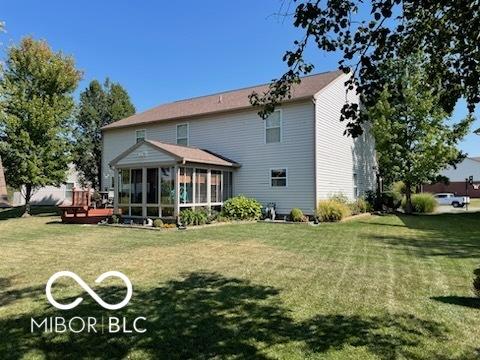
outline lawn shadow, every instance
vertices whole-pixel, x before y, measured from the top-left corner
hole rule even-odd
[[[5,220],[22,217],[25,211],[25,206],[18,206],[14,207],[0,210],[0,221]],[[32,206],[30,211],[31,215],[36,216],[47,216],[58,215],[60,214],[58,208],[55,206],[42,206]]]
[[[438,296],[436,297],[431,297],[430,299],[441,302],[447,304],[455,305],[473,308],[480,309],[480,298],[473,297],[459,296]]]
[[[463,214],[444,214],[422,215],[397,215],[403,224],[390,224],[372,223],[376,226],[399,226],[416,232],[407,232],[403,235],[393,232],[390,234],[384,232],[381,234],[369,232],[364,235],[367,239],[372,239],[415,254],[422,257],[439,256],[443,256],[453,258],[480,258],[480,252],[480,213],[467,213]],[[370,222],[365,224],[373,225]]]
[[[281,302],[278,289],[208,272],[194,272],[182,275],[181,279],[170,281],[154,289],[135,290],[130,304],[121,310],[109,312],[103,309],[87,295],[83,296],[84,300],[75,310],[63,311],[56,310],[46,303],[43,311],[0,320],[0,329],[4,329],[0,342],[0,353],[3,359],[19,359],[33,351],[49,359],[78,358],[117,359],[135,355],[148,358],[196,359],[220,358],[251,359],[267,359],[266,351],[279,345],[283,349],[291,343],[293,351],[299,351],[298,342],[302,343],[303,355],[321,353],[346,347],[362,347],[381,359],[392,360],[400,356],[407,357],[426,341],[443,339],[447,331],[441,323],[423,320],[407,314],[397,314],[378,316],[366,316],[339,314],[320,314],[304,321],[295,321],[291,313]],[[145,325],[147,332],[143,334],[62,333],[30,332],[31,316],[37,320],[53,316],[60,316],[71,318],[75,316],[100,318],[108,316],[125,317],[131,322],[136,317],[143,316],[147,318]],[[124,299],[125,288],[103,287],[94,290],[103,300],[112,303]],[[63,303],[70,303],[74,298],[57,300]],[[431,358],[432,354],[425,354],[425,359]]]

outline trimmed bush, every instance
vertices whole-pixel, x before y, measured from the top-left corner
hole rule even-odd
[[[297,208],[293,208],[290,213],[290,217],[293,222],[305,222],[306,220],[306,218],[303,213],[301,209]]]
[[[421,193],[419,194],[412,194],[412,203],[413,211],[417,213],[430,213],[434,212],[438,204],[436,200],[432,194],[426,193]],[[404,210],[406,209],[406,198],[403,198],[401,205]]]
[[[318,221],[323,222],[334,222],[339,221],[351,214],[349,207],[345,204],[336,200],[329,200],[323,200],[318,203],[315,215]]]
[[[207,212],[203,209],[198,209],[194,210],[190,209],[185,209],[180,212],[180,220],[183,225],[202,225],[206,224],[208,219],[208,216]]]
[[[479,297],[480,297],[480,268],[478,268],[474,270],[474,273],[475,277],[473,283],[473,290],[476,296]]]
[[[355,215],[363,213],[365,213],[368,211],[369,205],[365,199],[361,197],[359,198],[358,198],[354,201],[348,204],[351,211],[351,214]]]
[[[225,202],[222,211],[222,215],[228,218],[235,220],[255,220],[261,218],[261,213],[262,207],[260,203],[255,199],[246,197],[242,195],[240,195],[229,199]]]
[[[163,223],[164,222],[160,219],[155,219],[153,222],[153,227],[158,228],[162,227]]]
[[[111,224],[120,224],[122,219],[120,214],[114,214],[108,219],[108,223]]]

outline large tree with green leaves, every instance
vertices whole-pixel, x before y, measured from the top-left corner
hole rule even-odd
[[[135,114],[135,109],[126,90],[120,84],[111,82],[107,79],[102,86],[97,80],[93,80],[85,90],[80,95],[80,103],[76,119],[76,124],[75,135],[76,141],[74,161],[84,183],[89,183],[94,189],[99,189],[102,182],[101,166],[102,152],[102,135],[101,128],[106,125],[112,122],[129,116]]]
[[[75,105],[72,95],[82,75],[76,68],[73,58],[62,53],[52,51],[45,41],[38,41],[26,36],[18,45],[11,46],[8,50],[6,62],[0,78],[0,151],[5,169],[7,182],[12,187],[25,189],[26,213],[29,212],[31,195],[36,188],[51,185],[59,186],[65,179],[68,164],[71,160],[69,135],[71,130],[71,115]]]
[[[449,165],[453,165],[462,159],[462,154],[457,147],[458,142],[466,135],[473,120],[472,116],[468,116],[463,120],[452,124],[448,118],[448,114],[441,105],[442,92],[440,83],[432,83],[428,73],[424,68],[426,59],[419,55],[413,55],[403,60],[397,59],[388,61],[379,69],[388,80],[380,94],[377,102],[364,110],[365,115],[372,121],[380,172],[387,182],[391,183],[399,180],[405,184],[405,191],[407,203],[407,213],[412,211],[411,197],[412,191],[418,186],[437,179],[438,173]]]
[[[369,1],[351,0],[322,1],[318,0],[293,0],[297,5],[293,12],[293,25],[302,30],[303,36],[295,42],[292,50],[286,52],[283,59],[288,64],[288,69],[280,78],[273,80],[267,92],[262,94],[252,94],[251,104],[261,106],[259,113],[264,119],[279,103],[290,95],[292,86],[300,81],[300,76],[312,71],[313,67],[304,56],[308,44],[313,43],[320,51],[331,52],[338,52],[343,55],[338,67],[351,74],[348,84],[350,89],[359,93],[362,103],[369,107],[376,103],[388,78],[379,71],[383,64],[393,58],[402,58],[421,49],[426,55],[425,70],[431,79],[439,79],[442,91],[439,98],[439,104],[448,114],[452,111],[458,99],[463,97],[467,100],[469,112],[473,112],[475,106],[480,100],[480,43],[479,39],[480,19],[480,2],[476,0],[373,0]],[[345,103],[340,120],[347,120],[346,129],[350,135],[357,136],[362,132],[362,123],[369,120],[356,104]],[[288,11],[281,11],[282,15],[289,16]],[[287,0],[283,4],[291,3]]]

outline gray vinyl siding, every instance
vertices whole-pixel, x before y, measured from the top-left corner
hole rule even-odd
[[[317,200],[325,199],[334,194],[341,193],[353,200],[354,194],[354,185],[353,174],[357,173],[357,186],[361,196],[366,190],[375,188],[375,177],[373,168],[375,161],[374,141],[367,128],[365,134],[355,139],[344,134],[346,124],[340,121],[341,110],[345,102],[345,87],[344,83],[347,79],[346,75],[338,78],[316,95],[315,109],[316,113],[316,162],[317,184]],[[347,95],[350,102],[358,102],[358,97],[351,90]]]
[[[315,208],[314,149],[314,105],[312,101],[305,101],[282,106],[282,143],[265,144],[265,122],[259,118],[254,109],[219,115],[200,117],[125,128],[104,131],[103,174],[103,187],[108,186],[113,171],[109,168],[108,163],[135,143],[135,130],[146,129],[146,139],[176,143],[176,124],[189,123],[189,145],[209,150],[231,159],[241,164],[241,168],[234,171],[233,182],[234,194],[242,194],[256,198],[262,203],[275,202],[279,213],[288,214],[293,207],[298,207],[308,214],[312,214]],[[271,188],[270,183],[270,172],[272,168],[288,168],[288,188]]]
[[[133,164],[164,163],[172,163],[176,161],[173,157],[147,144],[143,144],[130,153],[125,156],[125,157],[118,161],[117,166],[124,166]]]

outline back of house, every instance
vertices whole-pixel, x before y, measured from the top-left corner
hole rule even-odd
[[[224,201],[232,196],[240,194],[255,198],[265,205],[274,203],[279,214],[288,214],[292,208],[298,207],[306,214],[313,214],[318,201],[336,193],[342,193],[352,199],[373,188],[375,158],[373,142],[368,131],[356,140],[344,135],[345,124],[339,122],[342,105],[346,102],[345,75],[338,70],[306,77],[293,89],[292,98],[281,104],[269,118],[262,120],[249,102],[248,95],[254,92],[263,93],[269,86],[263,85],[164,104],[103,127],[102,190],[115,189],[115,206],[121,209],[123,214],[141,217],[172,217],[185,208],[203,207],[220,209]],[[358,101],[354,92],[348,92],[348,101]]]

